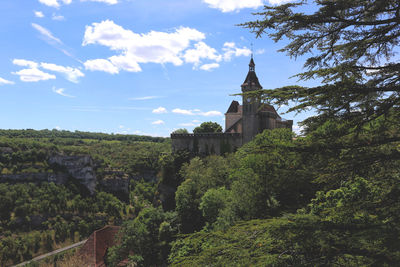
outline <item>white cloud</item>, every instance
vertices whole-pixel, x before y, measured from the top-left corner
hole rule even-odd
[[[251,50],[246,47],[242,48],[238,48],[234,42],[226,42],[222,50],[224,51],[223,57],[225,61],[230,61],[234,55],[236,57],[243,56],[250,56],[251,54]]]
[[[195,115],[192,110],[186,110],[178,108],[176,108],[172,110],[173,113],[185,115]]]
[[[3,85],[11,85],[15,83],[12,81],[10,81],[0,77],[0,86]]]
[[[39,0],[39,2],[45,5],[52,7],[58,8],[60,5],[57,0]]]
[[[14,59],[13,62],[14,65],[23,66],[21,67],[37,68],[38,66],[38,64],[36,62],[22,59]]]
[[[34,11],[34,15],[39,18],[43,18],[44,16],[43,12],[39,11]]]
[[[152,113],[159,114],[168,113],[167,109],[163,107],[159,107],[159,108],[153,110]]]
[[[211,8],[215,8],[221,10],[222,12],[226,12],[239,11],[240,9],[247,8],[257,8],[264,5],[264,4],[263,0],[203,0],[203,2],[207,3]]]
[[[138,63],[137,62],[135,56],[131,54],[127,53],[123,55],[113,56],[108,59],[112,62],[112,64],[115,66],[119,69],[131,72],[139,72],[142,70]]]
[[[69,95],[65,93],[65,89],[64,88],[60,88],[58,89],[55,87],[52,88],[53,92],[54,92],[62,96],[67,97],[73,98],[76,96]]]
[[[11,73],[19,76],[21,81],[28,82],[36,82],[44,80],[56,79],[56,76],[48,73],[46,73],[36,68],[32,68],[28,69],[23,69],[17,72],[15,72]]]
[[[21,80],[26,81],[31,81],[33,82],[43,80],[55,79],[56,77],[55,75],[49,74],[39,70],[39,67],[51,71],[58,72],[64,74],[69,81],[77,83],[79,78],[85,76],[79,69],[70,67],[66,67],[50,63],[41,63],[39,64],[33,61],[22,59],[14,59],[13,62],[14,65],[25,67],[29,67],[29,69],[24,69],[18,72],[13,73],[20,76]]]
[[[87,26],[84,36],[83,45],[97,44],[108,47],[112,50],[118,52],[118,54],[109,58],[109,61],[120,70],[135,72],[141,71],[140,63],[156,63],[160,64],[171,63],[176,66],[183,65],[182,54],[185,49],[189,48],[191,42],[196,41],[198,42],[206,38],[204,34],[198,30],[186,27],[180,27],[171,32],[162,32],[154,31],[144,34],[135,33],[131,30],[127,30],[109,20],[98,23],[94,23],[90,26]]]
[[[212,63],[208,64],[205,64],[201,66],[200,67],[201,70],[210,71],[215,68],[218,68],[220,65],[217,63]]]
[[[146,96],[142,97],[130,98],[130,100],[149,100],[153,99],[162,98],[161,96]]]
[[[118,0],[81,0],[81,2],[89,2],[87,1],[96,2],[101,2],[111,5],[117,4],[118,2]]]
[[[67,80],[71,81],[72,82],[77,83],[79,78],[85,76],[79,69],[70,67],[66,67],[50,63],[41,63],[40,66],[45,69],[48,70],[61,73],[65,75]]]
[[[53,127],[57,130],[61,130],[61,128],[62,127],[58,126]]]
[[[62,3],[66,5],[71,4],[72,0],[39,0],[39,2],[47,6],[51,7],[58,8],[60,7],[60,3]]]
[[[100,45],[108,47],[111,51],[115,51],[116,54],[106,59],[98,59],[88,60],[84,63],[86,68],[92,70],[109,72],[115,74],[122,70],[132,72],[138,72],[142,71],[141,64],[148,63],[164,64],[170,63],[176,66],[181,66],[184,62],[193,64],[195,70],[201,65],[200,70],[209,70],[219,67],[217,63],[223,60],[228,61],[234,57],[245,56],[249,56],[252,52],[246,47],[240,48],[233,42],[225,43],[220,54],[215,48],[211,47],[204,42],[205,34],[195,29],[187,27],[181,27],[169,32],[162,32],[154,31],[140,34],[123,28],[110,20],[106,20],[99,23],[93,23],[86,28],[82,44],[83,46],[94,45]]]
[[[85,62],[84,63],[85,69],[92,71],[102,71],[107,72],[111,74],[115,74],[119,73],[119,71],[117,67],[107,59],[96,59],[92,60],[88,60]]]
[[[205,117],[214,116],[222,116],[222,113],[218,111],[209,111],[207,112],[202,112],[198,115],[207,116]]]
[[[62,41],[54,36],[53,35],[49,30],[37,24],[33,23],[32,22],[32,27],[36,29],[46,40],[52,44],[56,43],[61,44],[62,44]]]
[[[65,17],[61,15],[57,15],[53,13],[52,16],[52,20],[61,21],[65,20]]]
[[[166,123],[162,120],[157,120],[151,123],[154,125],[159,125],[164,124]]]
[[[298,135],[302,135],[302,133],[304,129],[304,127],[302,126],[298,126],[300,125],[296,124],[294,125],[293,126],[293,131]]]
[[[194,116],[194,115],[210,117],[208,116],[222,116],[222,113],[218,111],[214,111],[202,112],[202,111],[198,109],[188,110],[177,108],[175,109],[173,109],[172,112],[177,114],[188,115]]]
[[[214,48],[210,47],[206,43],[202,42],[199,42],[194,45],[195,49],[187,49],[184,55],[185,62],[190,63],[194,63],[195,67],[196,66],[200,64],[202,59],[206,59],[213,60],[218,62],[221,61],[221,57]]]

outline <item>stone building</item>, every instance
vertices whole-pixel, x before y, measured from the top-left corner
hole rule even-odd
[[[252,140],[258,134],[267,129],[284,128],[292,129],[293,120],[285,120],[280,117],[273,106],[261,103],[260,99],[256,97],[249,97],[243,94],[241,106],[238,101],[233,101],[225,114],[225,133],[219,133],[183,134],[171,134],[173,152],[181,150],[187,150],[195,154],[203,155],[214,154],[220,155],[226,153],[233,152],[246,143]],[[241,86],[242,93],[252,92],[252,95],[257,95],[258,91],[262,90],[262,87],[255,72],[255,64],[252,56],[251,58],[248,73],[244,82]]]

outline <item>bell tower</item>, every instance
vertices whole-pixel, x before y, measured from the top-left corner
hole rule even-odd
[[[255,64],[253,59],[253,55],[251,55],[251,59],[249,65],[249,70],[246,78],[244,82],[241,86],[242,92],[244,94],[242,98],[243,111],[243,115],[242,119],[243,127],[242,131],[243,137],[243,144],[244,144],[252,140],[254,136],[260,132],[260,117],[258,113],[259,109],[261,105],[260,99],[254,96],[249,96],[244,93],[251,92],[256,92],[262,89],[262,87],[255,72]]]

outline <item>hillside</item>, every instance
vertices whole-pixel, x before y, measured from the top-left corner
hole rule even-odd
[[[61,246],[84,239],[94,230],[102,227],[107,224],[121,224],[122,220],[135,216],[144,202],[143,196],[148,190],[152,192],[146,201],[156,201],[155,194],[158,174],[161,170],[160,157],[169,154],[170,147],[167,139],[135,136],[126,136],[66,131],[0,130],[0,227],[1,231],[0,244],[0,259],[1,265],[19,262]]]

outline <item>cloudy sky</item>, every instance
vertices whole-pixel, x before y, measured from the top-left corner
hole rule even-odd
[[[189,130],[205,121],[214,121],[224,125],[223,116],[232,100],[241,100],[232,94],[238,93],[247,73],[252,42],[257,74],[264,88],[272,88],[297,83],[296,79],[288,78],[302,70],[302,59],[295,61],[276,51],[284,44],[276,44],[267,38],[257,39],[247,30],[235,25],[254,19],[252,12],[261,11],[264,4],[277,4],[285,1],[278,0],[1,0],[0,5],[0,35],[0,129],[57,129],[167,136],[176,128],[185,128]],[[301,121],[306,115],[285,114],[285,118]]]

